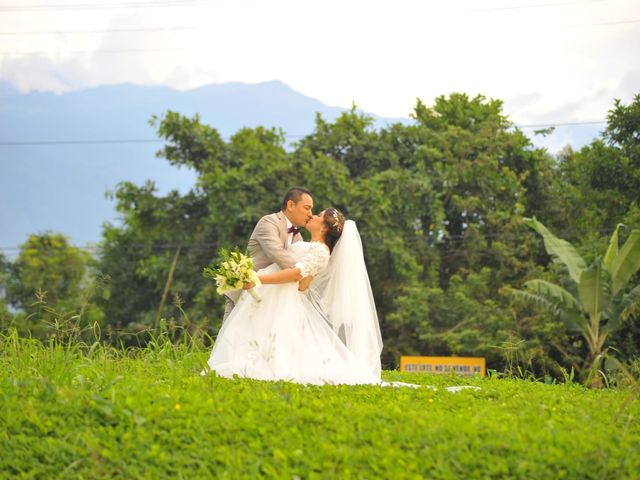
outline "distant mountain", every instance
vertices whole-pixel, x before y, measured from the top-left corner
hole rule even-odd
[[[256,84],[231,83],[207,86],[187,91],[180,91],[165,87],[126,85],[104,86],[60,95],[35,92],[20,95],[10,84],[0,83],[0,143],[29,143],[0,146],[0,248],[13,247],[25,241],[29,234],[50,230],[65,233],[77,245],[100,241],[102,222],[116,220],[113,202],[105,198],[105,192],[114,189],[118,182],[126,180],[141,184],[148,179],[154,180],[162,193],[175,188],[185,192],[193,185],[195,177],[192,171],[178,169],[155,157],[155,153],[161,146],[162,142],[138,143],[81,143],[96,140],[149,140],[157,138],[155,131],[147,124],[152,115],[160,115],[170,109],[189,116],[199,113],[202,121],[213,126],[224,136],[229,136],[241,128],[258,126],[279,127],[295,139],[313,131],[316,111],[329,121],[334,120],[345,109],[329,106],[295,91],[279,80]],[[74,144],[32,144],[34,142],[79,141]],[[378,126],[394,121],[373,116]]]

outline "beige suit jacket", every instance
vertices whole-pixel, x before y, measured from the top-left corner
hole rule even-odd
[[[257,271],[270,265],[276,263],[283,269],[294,267],[295,262],[294,258],[288,250],[288,232],[286,215],[281,211],[264,216],[257,223],[250,237],[248,244],[248,251],[253,260],[254,271]],[[227,296],[234,304],[240,295],[241,290],[228,292]],[[293,238],[292,243],[303,240],[299,232]],[[230,311],[229,307],[225,311],[225,320]]]
[[[278,212],[262,217],[257,223],[250,237],[248,244],[248,251],[253,260],[254,270],[257,271],[273,263],[277,263],[282,269],[291,268],[295,263],[293,256],[288,250],[288,236],[287,221],[283,212]],[[294,236],[292,242],[302,241],[302,237],[299,233]]]

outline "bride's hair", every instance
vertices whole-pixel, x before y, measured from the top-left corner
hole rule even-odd
[[[345,217],[342,212],[333,207],[329,207],[324,212],[323,220],[325,225],[329,228],[326,237],[326,241],[331,253],[335,245],[342,234],[345,221]]]

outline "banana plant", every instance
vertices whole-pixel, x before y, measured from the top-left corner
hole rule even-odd
[[[598,369],[598,362],[607,356],[606,343],[610,335],[619,328],[622,322],[630,318],[640,315],[640,284],[632,287],[628,284],[633,276],[640,268],[640,230],[633,229],[623,246],[619,249],[619,230],[623,225],[617,225],[604,255],[598,257],[589,266],[570,243],[553,235],[543,224],[534,217],[524,219],[525,224],[542,236],[546,250],[554,262],[564,264],[575,287],[568,290],[563,287],[541,279],[530,280],[524,284],[524,289],[506,288],[514,299],[539,306],[555,318],[561,320],[569,329],[582,335],[589,349],[587,364],[592,366],[592,371]],[[593,380],[592,385],[599,386],[600,380],[597,375]]]

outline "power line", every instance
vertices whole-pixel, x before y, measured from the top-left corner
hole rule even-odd
[[[545,124],[541,124],[519,125],[514,125],[515,127],[520,128],[543,128],[547,127],[570,126],[593,125],[607,124],[607,122],[603,120],[599,121],[595,121],[573,122],[568,122]]]
[[[154,32],[161,31],[187,31],[200,30],[202,27],[192,27],[186,26],[184,27],[164,27],[142,28],[103,29],[93,30],[60,30],[38,31],[18,31],[0,32],[0,36],[18,36],[41,35],[54,35],[93,34],[116,33]],[[627,20],[603,22],[566,26],[565,28],[579,28],[597,26],[603,26],[629,24],[640,23],[640,19],[634,19],[632,20]],[[8,54],[30,54],[30,52],[12,52]]]
[[[21,5],[8,5],[0,6],[0,12],[16,13],[21,12],[46,11],[90,10],[128,9],[151,8],[182,7],[186,7],[197,6],[203,4],[204,0],[158,0],[151,2],[132,2],[110,3],[82,4],[69,4],[47,5],[43,4]]]
[[[608,0],[576,0],[578,1],[559,2],[549,3],[533,4],[517,6],[496,7],[488,8],[484,8],[473,10],[479,12],[499,11],[504,10],[528,9],[535,8],[557,7],[559,6],[572,5],[592,3],[597,3],[602,2]]]
[[[86,10],[119,9],[156,8],[173,7],[186,7],[197,6],[206,2],[203,0],[157,0],[152,2],[129,2],[113,3],[77,4],[67,4],[49,5],[43,4],[21,5],[10,5],[0,6],[0,12],[48,11],[65,10]],[[552,7],[602,2],[608,0],[578,0],[573,1],[535,4],[516,6],[485,8],[474,10],[481,12],[520,9],[524,9]]]
[[[84,34],[107,33],[124,33],[145,32],[168,31],[188,31],[199,30],[199,27],[167,27],[165,28],[141,28],[119,29],[93,30],[63,31],[42,31],[20,32],[0,32],[2,36],[36,35],[55,34]],[[72,51],[37,51],[15,52],[0,52],[0,56],[63,55],[86,54],[109,54],[130,53],[153,52],[180,51],[189,50],[193,48],[187,48],[135,49],[90,50]],[[640,19],[634,19],[632,20],[612,21],[578,25],[571,25],[562,28],[577,28],[631,24],[640,23]]]
[[[105,139],[101,140],[74,140],[32,141],[1,142],[0,141],[0,146],[44,145],[72,145],[95,144],[116,144],[139,143],[157,143],[165,140],[160,139]]]
[[[192,242],[182,243],[128,243],[124,246],[124,250],[130,251],[147,249],[158,250],[174,250],[179,247],[194,250],[206,250],[218,247],[216,242]],[[432,241],[429,247],[443,254],[458,253],[465,247],[453,248],[442,248],[443,242],[424,235],[403,236],[407,245],[414,245],[418,243],[427,244]],[[538,238],[534,232],[527,229],[520,232],[493,232],[479,233],[484,240],[512,240]],[[573,227],[555,234],[559,238],[565,238],[582,235],[586,232]],[[96,252],[103,249],[105,245],[97,244],[87,244],[83,246],[69,245],[79,250]],[[604,227],[591,230],[588,233],[610,234],[614,227]],[[0,252],[18,252],[24,247],[18,246],[0,247]],[[475,248],[473,252],[495,252],[494,248],[488,246]],[[444,240],[465,240],[465,235],[447,235]],[[361,233],[364,240],[372,242],[377,238]]]
[[[199,27],[159,27],[155,28],[131,28],[115,29],[93,30],[72,30],[62,31],[64,30],[56,31],[55,30],[49,31],[36,31],[14,32],[0,32],[0,35],[8,36],[27,35],[71,34],[84,34],[107,33],[117,33],[140,32],[171,31],[197,30]]]
[[[196,50],[192,48],[154,48],[150,49],[124,49],[102,50],[89,50],[67,51],[42,51],[20,52],[0,52],[0,56],[15,56],[38,55],[51,55],[84,54],[103,54],[126,53],[155,52],[164,52],[179,51]]]
[[[640,23],[640,19],[636,19],[632,20],[614,21],[585,24],[566,27],[569,28],[576,28],[596,26],[605,26],[614,25],[627,24]]]
[[[64,140],[35,140],[13,141],[0,141],[0,146],[28,146],[51,145],[73,145],[96,144],[116,144],[139,143],[159,143],[168,141],[161,139],[156,138],[152,139],[96,139],[78,140],[74,139]],[[587,121],[585,122],[569,122],[523,125],[513,125],[518,128],[539,128],[563,126],[571,126],[594,125],[606,124],[606,121]],[[284,135],[285,139],[303,138],[312,135],[311,132],[307,134],[296,134]]]

